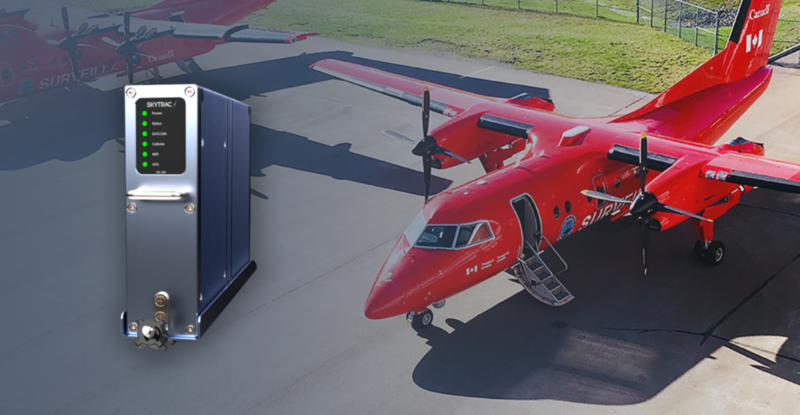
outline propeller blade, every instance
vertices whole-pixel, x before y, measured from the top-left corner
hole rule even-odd
[[[72,56],[70,56],[70,59],[73,71],[75,81],[81,80],[77,60]]]
[[[431,155],[423,156],[423,164],[424,186],[424,194],[425,202],[427,202],[429,197],[430,190],[431,174]]]
[[[126,66],[129,84],[133,84],[134,82],[134,66],[130,59],[126,59]]]
[[[656,208],[657,211],[669,213],[677,214],[689,217],[694,219],[711,222],[713,223],[713,220],[682,210],[677,208],[662,204],[659,204]]]
[[[62,5],[61,11],[63,24],[64,24],[65,37],[70,39],[70,33],[69,20],[68,13],[66,5]]]
[[[126,41],[130,39],[130,19],[131,15],[129,9],[126,9],[124,13],[123,20],[124,18],[124,36]]]
[[[615,203],[631,204],[634,202],[620,198],[600,192],[588,190],[584,190],[580,193],[586,196]]]
[[[437,153],[442,154],[460,161],[467,164],[472,164],[470,161],[460,156],[445,149],[441,147],[438,147],[437,152]]]
[[[102,37],[101,40],[106,43],[115,47],[119,47],[120,45],[120,43],[119,43],[114,40],[107,37]]]
[[[413,144],[416,142],[405,136],[400,134],[393,131],[384,129],[385,130],[381,130],[381,133],[391,138],[401,141]]]
[[[643,234],[643,248],[642,252],[643,256],[643,270],[645,276],[648,270],[649,245],[650,231],[649,218],[644,218],[641,223],[641,226]]]
[[[644,194],[646,184],[647,166],[647,153],[648,155],[647,146],[647,138],[645,133],[642,133],[641,137],[640,146],[639,158],[640,172],[640,176],[641,190]]]
[[[426,86],[423,93],[422,111],[423,133],[423,138],[428,136],[428,132],[430,112],[430,91]]]

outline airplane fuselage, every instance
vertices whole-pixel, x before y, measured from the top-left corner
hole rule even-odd
[[[423,310],[429,305],[465,290],[516,265],[526,243],[535,244],[535,238],[525,234],[512,202],[526,196],[534,206],[539,223],[537,229],[543,237],[537,249],[544,249],[606,218],[618,218],[628,213],[629,205],[591,199],[581,194],[582,190],[595,190],[632,201],[640,192],[639,167],[610,159],[608,154],[615,146],[637,149],[642,131],[652,130],[651,126],[633,123],[622,126],[609,123],[610,118],[574,118],[547,111],[519,107],[506,103],[492,103],[493,112],[499,112],[497,106],[508,106],[501,111],[535,126],[531,132],[529,148],[510,159],[505,166],[467,183],[441,193],[427,202],[420,213],[426,226],[468,224],[487,220],[491,227],[493,238],[482,243],[464,247],[424,247],[416,244],[421,229],[409,229],[398,240],[378,276],[365,308],[365,314],[371,318],[382,318]],[[715,180],[696,184],[697,170],[686,176],[687,191],[662,197],[660,201],[693,211],[700,211],[714,205],[714,218],[731,208],[749,188]],[[696,153],[698,144],[652,134],[648,154],[679,153],[682,145]],[[431,133],[458,155],[458,136],[448,136],[440,130],[454,130],[449,124],[459,121],[455,118]],[[684,216],[659,213],[657,218],[663,231],[687,220]],[[751,148],[707,145],[703,150],[714,156],[730,151],[741,152],[758,151]],[[577,128],[587,132],[573,142],[564,139],[564,133]],[[647,177],[648,184],[657,179],[658,171],[652,171]]]

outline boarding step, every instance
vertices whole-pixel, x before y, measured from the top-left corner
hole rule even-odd
[[[558,279],[555,275],[542,259],[538,252],[533,249],[533,255],[525,259],[519,259],[517,264],[513,269],[514,274],[522,286],[536,299],[550,306],[562,306],[575,298]]]

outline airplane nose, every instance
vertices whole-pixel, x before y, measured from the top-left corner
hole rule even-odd
[[[365,305],[364,313],[368,319],[381,319],[390,317],[396,315],[394,311],[395,307],[395,296],[392,291],[390,283],[382,283],[384,284],[375,283]]]

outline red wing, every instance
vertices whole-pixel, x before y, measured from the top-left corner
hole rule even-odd
[[[453,118],[476,105],[500,100],[483,96],[403,76],[356,64],[330,59],[326,59],[313,64],[310,68],[317,71],[331,76],[404,101],[417,106],[421,106],[423,90],[427,86],[431,93],[431,110]]]
[[[764,188],[793,193],[800,193],[800,165],[793,163],[771,159],[764,157],[753,155],[734,153],[727,153],[711,160],[700,170],[704,178],[749,186]]]
[[[249,28],[230,34],[224,38],[226,42],[240,42],[263,43],[284,43],[289,44],[304,40],[312,36],[317,36],[318,33],[295,32],[265,29]]]

